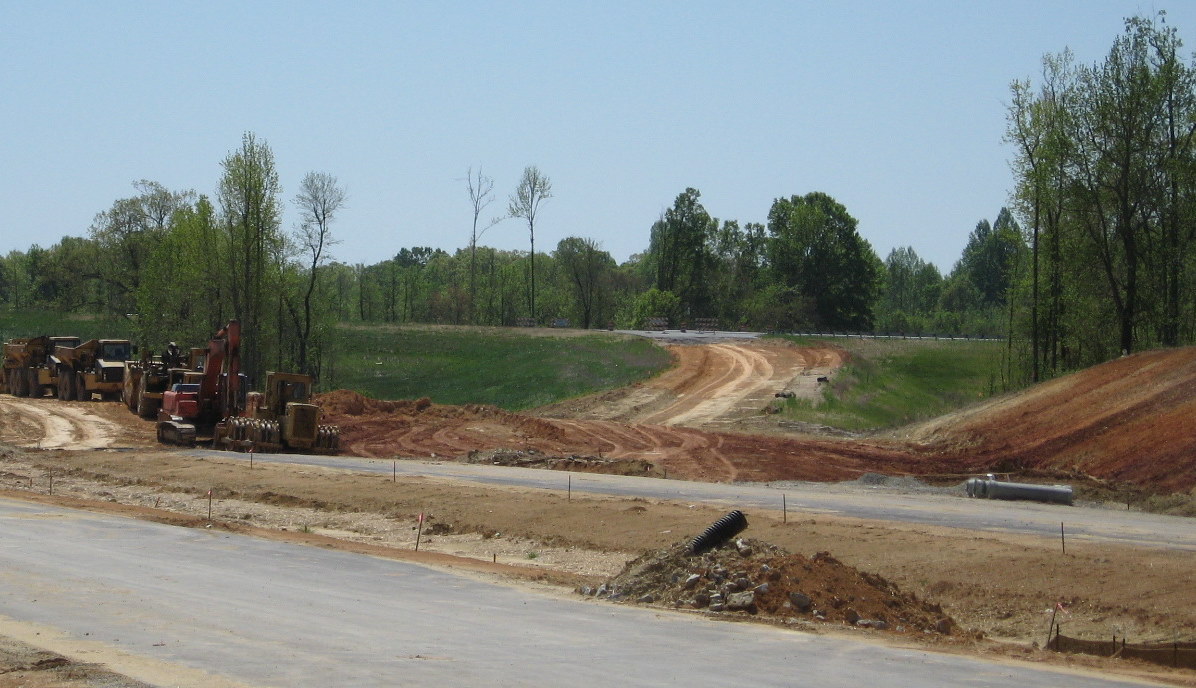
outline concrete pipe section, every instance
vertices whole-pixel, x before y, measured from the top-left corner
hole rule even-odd
[[[1026,500],[1071,505],[1073,501],[1073,490],[1071,486],[1063,485],[1041,485],[1000,481],[990,474],[987,478],[971,478],[966,481],[966,490],[969,497],[1009,500]]]

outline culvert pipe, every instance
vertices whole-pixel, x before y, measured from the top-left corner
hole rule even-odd
[[[966,491],[969,497],[1009,500],[1025,500],[1072,505],[1074,496],[1073,487],[1066,485],[1043,485],[998,481],[994,479],[971,478],[966,483]]]
[[[740,510],[734,510],[715,522],[701,534],[693,539],[690,546],[691,553],[696,555],[717,547],[745,529],[748,524],[745,516]]]

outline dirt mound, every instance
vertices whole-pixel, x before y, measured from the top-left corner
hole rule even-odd
[[[956,624],[938,605],[919,600],[885,579],[843,564],[825,551],[808,558],[758,540],[739,539],[699,555],[691,555],[688,540],[676,543],[668,549],[649,552],[628,563],[622,572],[596,589],[582,587],[579,592],[616,600],[785,619],[792,618],[870,628],[898,633],[923,633],[952,634]]]
[[[1196,434],[1191,431],[1191,419],[1196,417],[1196,346],[1135,354],[1065,376],[914,428],[907,438],[926,444],[924,448],[944,456],[955,455],[952,462],[971,470],[1023,471],[1028,469],[1057,473],[1074,473],[1151,487],[1161,491],[1187,491],[1196,487]]]
[[[466,459],[467,463],[482,464],[569,471],[576,472],[660,477],[654,470],[653,464],[647,461],[630,459],[612,459],[593,456],[557,456],[547,455],[535,450],[522,450],[497,449],[493,450],[471,452]]]
[[[361,416],[379,414],[399,414],[411,416],[424,411],[432,405],[430,400],[426,397],[415,400],[388,401],[369,398],[354,391],[341,389],[321,394],[314,395],[314,402],[318,405],[330,416]]]

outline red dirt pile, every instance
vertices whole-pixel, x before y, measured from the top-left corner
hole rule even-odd
[[[688,541],[679,542],[667,549],[649,552],[628,563],[622,572],[597,589],[582,587],[578,592],[616,600],[778,619],[792,619],[847,625],[908,634],[952,634],[956,624],[936,605],[918,599],[885,579],[841,563],[825,551],[808,558],[758,540],[739,539],[699,555],[691,555]]]
[[[381,414],[401,414],[411,416],[424,411],[431,406],[431,401],[426,397],[413,401],[408,400],[392,401],[379,400],[366,397],[356,392],[344,389],[316,395],[315,401],[329,417],[350,416],[358,417]]]
[[[931,423],[919,433],[933,451],[943,456],[955,455],[954,463],[977,470],[1017,471],[1029,469],[1058,473],[1074,473],[1150,487],[1162,492],[1188,491],[1196,487],[1196,434],[1192,430],[1196,411],[1196,347],[1149,351],[1125,357],[1062,377]]]

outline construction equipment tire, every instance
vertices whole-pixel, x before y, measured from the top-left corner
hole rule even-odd
[[[27,378],[27,384],[29,396],[39,398],[43,396],[43,389],[39,382],[39,373],[37,369],[30,368],[26,370]]]

